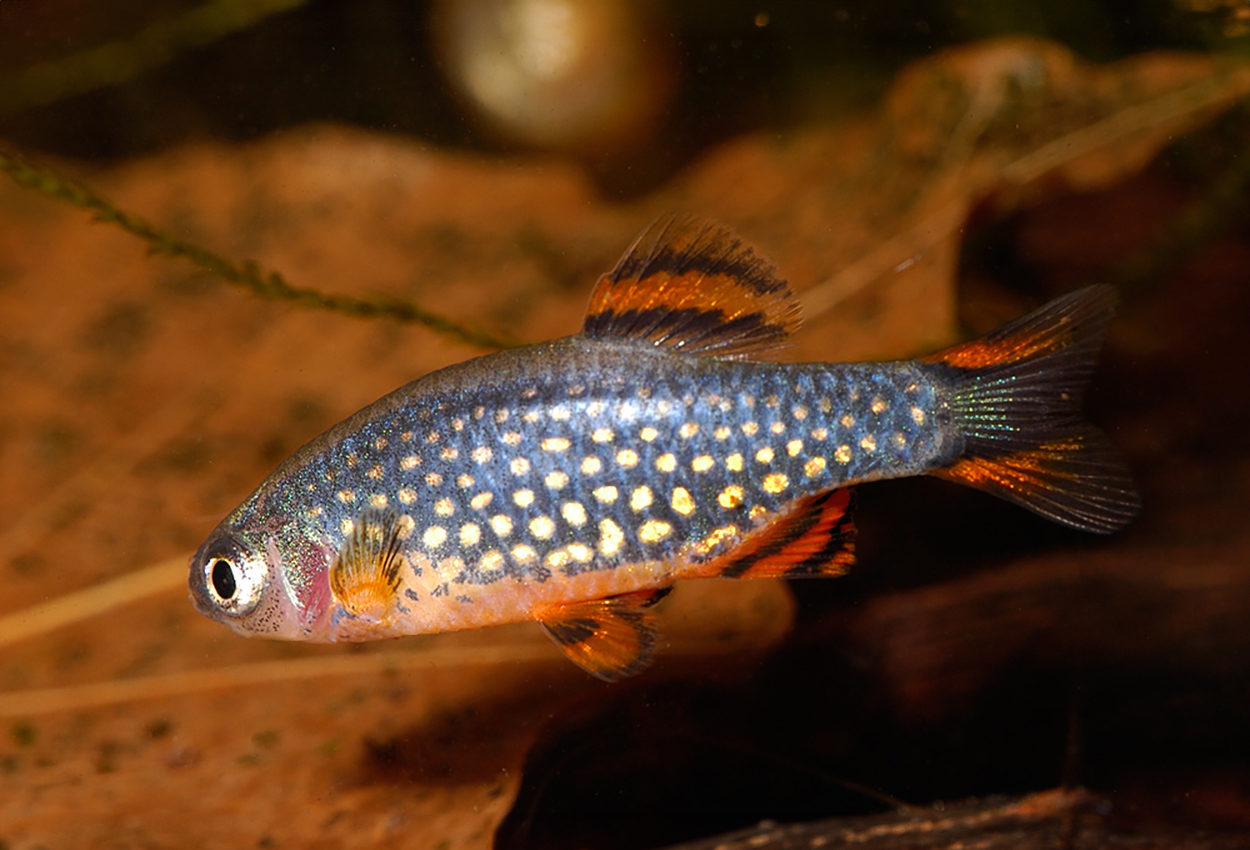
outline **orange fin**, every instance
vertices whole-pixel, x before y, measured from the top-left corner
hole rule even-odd
[[[777,277],[774,268],[725,226],[686,215],[661,216],[640,234],[612,271],[599,279],[591,297],[582,333],[587,337],[641,340],[689,354],[729,358],[750,356],[780,348],[798,327],[798,304],[785,281]]]
[[[648,609],[669,593],[671,586],[556,606],[542,612],[537,618],[547,632],[569,659],[592,675],[609,682],[638,673],[650,663],[658,637],[653,614]]]
[[[927,362],[972,370],[989,368],[1003,370],[1026,361],[1035,361],[1060,355],[1071,385],[1083,386],[1091,375],[1118,299],[1115,290],[1111,286],[1097,285],[1067,294],[981,338],[957,345],[923,359]]]
[[[1017,504],[1051,520],[1082,530],[1108,534],[1126,525],[1140,510],[1140,500],[1130,476],[1116,451],[1103,434],[1094,427],[1078,425],[1055,435],[1047,442],[997,455],[983,446],[974,446],[950,467],[935,471],[933,475],[977,488]]]
[[[785,578],[830,577],[844,574],[854,561],[854,528],[851,518],[854,502],[853,493],[848,487],[824,492],[797,500],[785,514],[729,552],[705,565],[700,571],[701,575],[734,578]]]
[[[1117,299],[1113,288],[1097,286],[1071,293],[985,337],[952,348],[925,359],[945,369],[953,421],[964,439],[962,455],[951,465],[932,474],[990,492],[1055,521],[1086,531],[1109,533],[1128,523],[1140,509],[1140,500],[1127,469],[1103,433],[1083,421],[1079,409],[1081,395],[1090,377]]]
[[[376,620],[384,618],[394,604],[399,582],[399,572],[404,562],[400,554],[401,532],[407,519],[391,509],[368,508],[357,517],[341,551],[329,569],[329,584],[334,597],[349,614]]]

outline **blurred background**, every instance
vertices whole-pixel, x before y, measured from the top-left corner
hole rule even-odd
[[[0,0],[0,150],[57,165],[176,234],[323,290],[382,289],[527,342],[574,331],[590,285],[651,215],[676,207],[721,217],[762,243],[813,311],[796,353],[814,359],[912,356],[1002,323],[1057,294],[1098,280],[1119,286],[1125,303],[1089,397],[1090,416],[1112,434],[1141,483],[1147,508],[1129,531],[1104,540],[1070,532],[978,494],[926,479],[861,487],[859,566],[839,581],[799,583],[793,633],[748,661],[675,662],[614,689],[583,681],[577,671],[508,672],[462,687],[395,675],[325,694],[279,685],[48,716],[15,712],[0,735],[0,849],[126,838],[119,846],[177,846],[179,817],[217,820],[209,832],[225,845],[423,846],[409,806],[495,812],[436,845],[513,848],[657,848],[755,824],[881,814],[894,806],[1085,785],[1106,802],[1103,829],[1156,830],[1174,843],[1250,832],[1250,555],[1245,334],[1250,260],[1250,120],[1241,73],[1250,59],[1250,7],[1236,0],[645,2],[641,0],[142,0]],[[316,314],[246,296],[23,188],[0,186],[0,475],[0,614],[187,552],[290,450],[404,380],[482,351],[411,326]],[[296,650],[243,642],[192,615],[178,594],[0,658],[0,687],[6,692],[298,656]],[[1089,158],[1035,166],[1052,144],[1121,119],[1138,129]],[[1171,87],[1213,86],[1199,105],[1169,110]],[[103,826],[69,833],[60,825],[71,808]],[[232,792],[196,796],[217,775]],[[143,801],[162,784],[163,815]],[[486,797],[439,797],[473,785]]]
[[[0,8],[0,103],[5,138],[29,148],[92,161],[117,161],[194,139],[248,140],[307,122],[334,121],[411,136],[435,145],[491,155],[533,149],[559,152],[585,164],[612,196],[644,193],[708,146],[746,131],[834,119],[875,104],[896,72],[908,62],[950,46],[1012,33],[1055,39],[1090,61],[1107,61],[1158,48],[1245,52],[1247,23],[1243,3],[1214,0],[1040,3],[979,0],[944,2],[671,2],[524,0],[421,2],[278,0],[197,2],[120,0],[114,3],[7,0]]]

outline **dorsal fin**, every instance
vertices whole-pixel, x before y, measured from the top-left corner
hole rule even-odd
[[[838,576],[844,574],[854,561],[853,491],[847,488],[824,491],[798,500],[780,517],[733,549],[699,568],[702,576],[729,578],[797,578]]]
[[[582,332],[586,337],[642,340],[685,353],[730,358],[754,355],[782,347],[799,325],[798,305],[786,282],[777,276],[773,267],[726,226],[681,213],[662,217],[644,229],[611,272],[600,277],[592,294]]]

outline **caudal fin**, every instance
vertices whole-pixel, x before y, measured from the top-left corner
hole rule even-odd
[[[1126,525],[1140,510],[1140,498],[1125,466],[1103,433],[1083,420],[1078,409],[1117,301],[1112,287],[1096,286],[1071,293],[984,337],[932,355],[926,361],[946,367],[953,390],[950,403],[955,424],[964,436],[964,452],[954,464],[933,474],[990,492],[1050,519],[1086,531],[1109,533]]]

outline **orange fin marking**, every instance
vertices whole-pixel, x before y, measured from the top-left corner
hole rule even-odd
[[[774,268],[725,226],[685,215],[658,218],[638,237],[611,272],[599,278],[591,298],[582,332],[589,338],[639,340],[691,354],[729,358],[750,356],[780,348],[798,327],[798,305],[787,283],[776,275]]]
[[[400,555],[401,532],[407,519],[393,510],[368,508],[357,517],[342,549],[329,570],[329,584],[334,597],[350,615],[381,620],[390,612],[395,600],[403,559]]]
[[[729,552],[703,566],[700,575],[733,578],[784,578],[829,577],[844,574],[854,561],[854,528],[851,518],[854,502],[852,491],[848,487],[824,492],[797,500],[785,514]]]
[[[541,612],[537,618],[546,631],[570,660],[594,676],[609,682],[638,673],[650,663],[658,637],[654,614],[648,610],[668,593],[672,587],[666,587],[633,592],[610,597],[554,606]]]
[[[1090,426],[1032,448],[1021,449],[999,456],[965,456],[947,468],[935,471],[933,475],[977,488],[1021,505],[1043,516],[1084,530],[1106,533],[1121,527],[1136,515],[1140,504],[1130,476],[1104,435]]]
[[[1085,288],[1056,299],[1038,310],[983,337],[957,345],[924,358],[925,362],[938,363],[963,369],[983,369],[989,367],[1003,367],[1029,360],[1058,354],[1070,346],[1079,346],[1084,351],[1067,359],[1089,365],[1086,371],[1092,373],[1092,364],[1100,347],[1117,299],[1114,290],[1105,286]]]

